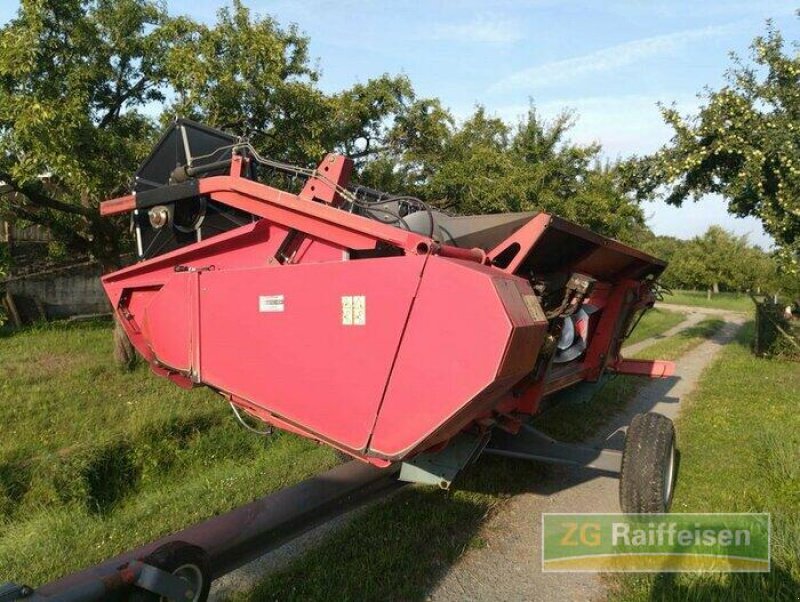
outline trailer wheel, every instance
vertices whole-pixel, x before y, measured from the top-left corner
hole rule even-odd
[[[205,602],[208,598],[211,582],[211,573],[207,554],[199,547],[180,541],[173,541],[165,544],[154,551],[142,560],[142,562],[171,573],[190,583],[194,594],[190,602]],[[154,593],[142,590],[138,590],[128,599],[133,602],[168,602],[168,600]]]
[[[670,419],[658,413],[649,412],[645,414],[637,414],[631,422],[626,435],[619,486],[620,507],[624,513],[666,513],[671,505],[676,471],[676,450],[674,425]]]

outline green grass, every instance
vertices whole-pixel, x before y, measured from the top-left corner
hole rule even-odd
[[[723,349],[720,357],[704,374],[696,391],[685,401],[687,405],[677,423],[678,437],[681,450],[681,474],[676,487],[673,511],[710,512],[770,512],[772,516],[772,571],[768,574],[665,574],[649,577],[612,578],[616,600],[621,602],[686,600],[709,601],[767,600],[794,601],[800,599],[800,430],[798,426],[798,395],[800,391],[800,364],[757,358],[750,351],[753,328],[749,325],[742,330],[736,342]]]
[[[685,329],[671,337],[658,341],[633,356],[638,359],[654,359],[675,360],[704,341],[710,339],[724,324],[723,320],[716,318],[708,318],[691,327]]]
[[[626,345],[631,345],[646,339],[657,336],[679,324],[685,319],[685,315],[679,312],[655,308],[648,311],[639,322],[632,333],[625,342]]]
[[[12,580],[36,585],[241,504],[312,475],[336,463],[333,451],[287,433],[264,438],[245,431],[232,418],[226,403],[207,388],[187,392],[154,375],[143,365],[131,373],[121,372],[111,361],[111,330],[107,322],[74,325],[52,325],[0,336],[0,452],[0,581]]]
[[[711,300],[707,299],[708,293],[705,291],[676,290],[665,296],[662,303],[714,308],[739,312],[752,313],[754,308],[753,302],[747,293],[722,292],[713,294]]]

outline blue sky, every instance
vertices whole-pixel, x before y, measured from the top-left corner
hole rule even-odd
[[[571,137],[578,142],[600,141],[610,159],[653,151],[670,138],[658,112],[656,102],[675,102],[683,112],[692,112],[701,103],[695,95],[705,86],[720,87],[732,51],[745,56],[752,38],[764,32],[766,18],[772,18],[788,39],[797,39],[798,20],[793,14],[797,6],[789,1],[763,0],[694,1],[576,0],[408,0],[401,2],[382,0],[251,0],[244,2],[258,13],[271,15],[283,24],[296,23],[311,39],[311,54],[321,68],[323,89],[335,91],[386,72],[408,74],[421,96],[439,96],[458,118],[467,116],[477,104],[483,104],[490,112],[512,122],[525,112],[530,98],[547,118],[569,107],[580,117]],[[690,238],[715,223],[749,236],[753,242],[768,246],[769,240],[755,219],[737,219],[727,214],[722,199],[708,198],[677,210],[659,203],[644,205],[650,226],[658,233]],[[188,14],[199,20],[212,21],[223,0],[168,0],[170,12]],[[0,22],[8,20],[19,3],[6,1],[0,7]]]

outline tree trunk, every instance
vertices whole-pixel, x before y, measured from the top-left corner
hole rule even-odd
[[[111,219],[98,217],[91,220],[89,224],[89,230],[91,234],[91,247],[90,251],[94,259],[100,263],[103,274],[118,270],[122,267],[121,256],[121,242],[124,237],[124,234]]]
[[[713,292],[714,294],[718,294],[719,292],[719,284],[718,282],[714,282],[713,287]]]
[[[136,352],[124,330],[116,318],[113,335],[114,345],[114,359],[116,364],[121,368],[127,370],[131,370],[135,366],[137,359]]]

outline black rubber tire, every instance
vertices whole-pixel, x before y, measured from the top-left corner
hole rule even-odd
[[[202,584],[192,600],[194,602],[205,602],[209,594],[211,583],[211,572],[207,554],[197,546],[179,541],[173,541],[163,545],[141,560],[143,562],[173,574],[182,567],[190,566],[197,569],[202,578]],[[138,589],[128,597],[129,602],[158,602],[163,599],[156,594]]]
[[[663,513],[668,511],[672,501],[677,463],[674,425],[670,419],[658,413],[650,412],[645,414],[637,414],[631,422],[626,435],[619,486],[619,497],[621,510],[625,513]]]

